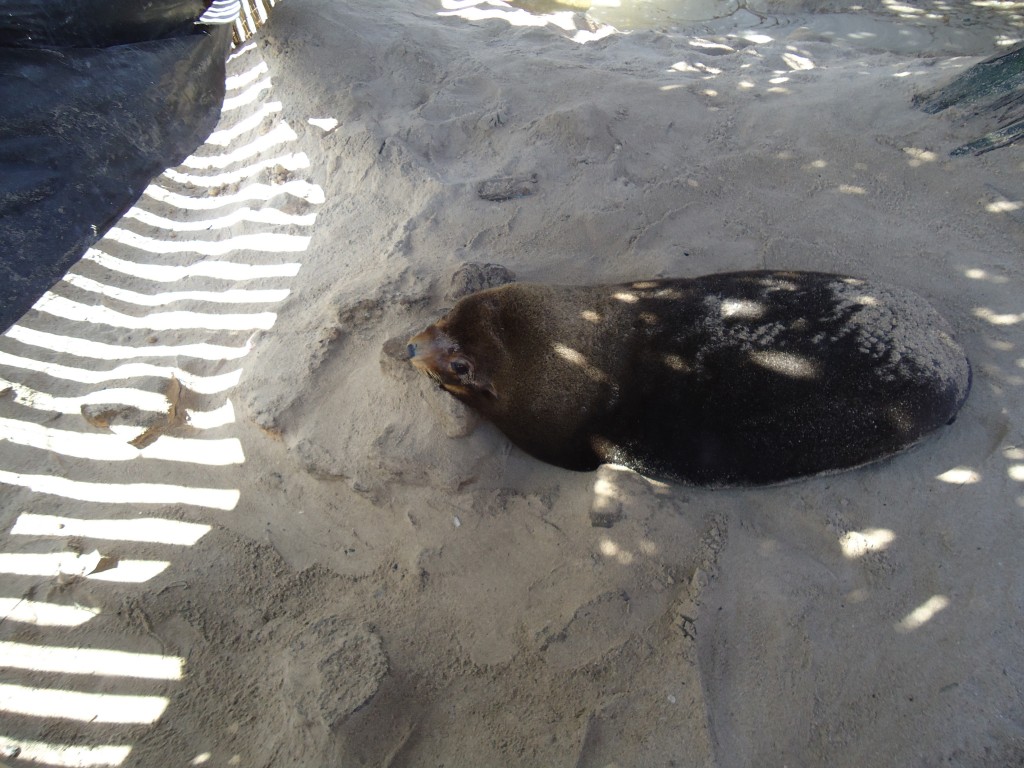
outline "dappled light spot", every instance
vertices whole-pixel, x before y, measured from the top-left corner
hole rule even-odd
[[[700,50],[703,53],[713,55],[719,55],[735,53],[736,49],[723,43],[716,42],[702,38],[696,37],[689,40],[689,45]]]
[[[191,546],[212,529],[209,525],[157,518],[107,519],[80,519],[22,512],[9,534],[14,535],[76,537],[95,539],[156,543],[170,545]]]
[[[339,121],[335,118],[308,118],[307,122],[313,126],[319,128],[325,132],[329,132],[336,128],[339,124]]]
[[[780,85],[784,83],[789,82],[790,78],[787,76],[778,76],[770,79],[768,82],[774,85]]]
[[[171,330],[194,329],[219,330],[267,330],[273,326],[277,317],[276,313],[268,312],[236,314],[183,311],[158,312],[137,316],[116,311],[100,304],[83,304],[46,291],[32,309],[63,319],[122,328],[149,330]]]
[[[263,104],[260,108],[244,119],[239,121],[228,127],[216,131],[207,138],[206,143],[221,146],[227,146],[233,141],[257,128],[269,117],[282,111],[283,104],[279,101],[271,101]]]
[[[883,0],[883,5],[889,10],[901,16],[908,17],[923,16],[925,12],[921,9],[902,3],[891,0]]]
[[[597,323],[601,321],[601,316],[597,312],[590,310],[583,310],[581,314],[582,319],[586,320],[592,323]]]
[[[756,87],[756,84],[748,80],[742,80],[738,82],[738,87],[742,90],[748,90]]]
[[[148,264],[125,260],[106,254],[96,249],[89,249],[82,258],[87,261],[91,261],[107,269],[143,279],[160,282],[175,282],[190,277],[206,277],[225,280],[240,280],[261,279],[269,277],[294,277],[302,266],[298,263],[285,263],[262,265],[247,264],[225,261],[206,260],[183,265]]]
[[[993,275],[984,269],[976,268],[968,268],[964,272],[965,277],[974,280],[978,280],[988,282],[995,284],[1005,284],[1009,282],[1009,278],[1002,275]]]
[[[852,298],[852,301],[860,306],[874,306],[879,304],[877,297],[862,294]]]
[[[207,752],[203,752],[196,756],[189,764],[192,765],[198,766],[206,764],[212,757],[211,753]]]
[[[1007,213],[1024,210],[1024,202],[1011,200],[999,200],[990,203],[985,206],[986,211],[993,213]]]
[[[861,558],[869,553],[886,550],[895,537],[894,532],[888,529],[877,528],[860,531],[850,531],[843,535],[839,541],[844,556],[850,559]]]
[[[221,304],[276,303],[285,299],[290,291],[286,289],[230,289],[222,291],[179,291],[150,294],[125,289],[90,279],[70,271],[62,278],[63,282],[83,290],[104,295],[126,303],[154,307],[181,301],[203,301]]]
[[[868,597],[868,593],[866,589],[862,588],[856,588],[845,595],[845,600],[850,603],[857,604],[865,602]]]
[[[838,187],[838,191],[844,194],[861,195],[867,194],[866,188],[856,185],[842,184]]]
[[[809,163],[805,168],[822,169],[828,166],[828,162],[823,159],[818,159]]]
[[[1020,482],[1024,482],[1024,464],[1017,464],[1009,467],[1007,471],[1010,478],[1015,481]]]
[[[229,185],[234,185],[269,169],[279,174],[283,171],[298,171],[310,167],[310,160],[304,152],[290,153],[256,160],[247,165],[224,170],[219,173],[211,174],[189,173],[175,169],[167,169],[162,176],[174,182],[209,189],[215,198],[227,192]],[[179,225],[193,229],[199,221],[182,222]],[[263,210],[268,216],[281,212],[269,206]],[[312,187],[306,187],[307,194],[315,196],[316,190]],[[219,204],[205,207],[221,207]],[[252,185],[258,190],[260,185]],[[301,188],[293,187],[293,191]],[[167,195],[175,194],[167,191]],[[175,230],[179,227],[169,227]],[[134,214],[131,218],[137,218]]]
[[[632,287],[639,290],[648,289],[654,289],[658,287],[659,283],[655,281],[639,281],[631,284],[631,288]]]
[[[215,241],[209,241],[190,239],[186,241],[166,240],[144,236],[134,232],[113,226],[105,235],[106,239],[139,249],[153,254],[194,253],[210,256],[222,256],[238,250],[244,250],[273,253],[306,251],[311,240],[309,236],[277,232],[241,234]]]
[[[613,298],[625,303],[635,303],[639,301],[639,299],[636,294],[631,293],[627,292],[618,292],[613,294]]]
[[[938,155],[932,151],[924,149],[912,147],[904,147],[903,152],[909,157],[908,164],[911,167],[918,167],[926,163],[934,162],[938,160]]]
[[[991,324],[1000,326],[1013,325],[1020,323],[1024,315],[1012,313],[998,313],[988,308],[982,307],[977,307],[971,311],[974,316]]]
[[[142,483],[122,484],[79,481],[50,475],[38,475],[18,473],[0,470],[0,483],[24,487],[33,491],[83,501],[120,504],[182,504],[226,510],[234,510],[239,500],[241,492],[236,489],[219,489],[163,484]]]
[[[67,552],[44,553],[0,553],[0,573],[14,575],[51,577],[68,576],[122,583],[143,583],[157,576],[169,567],[170,563],[166,561],[134,560],[121,560],[103,555],[98,550],[88,553]]]
[[[79,605],[60,605],[24,599],[1,597],[0,602],[0,621],[9,621],[30,624],[42,627],[77,627],[87,622],[100,613],[98,609],[87,608]]]
[[[583,354],[565,345],[556,342],[551,347],[557,355],[568,362],[579,367],[591,378],[597,381],[603,381],[607,380],[607,375],[602,371],[591,364]]]
[[[0,750],[5,754],[11,754],[14,750],[18,750],[18,759],[26,763],[37,764],[59,768],[101,768],[121,766],[127,759],[133,748],[126,745],[98,745],[90,746],[41,742],[0,736]]]
[[[793,353],[772,351],[759,351],[750,353],[751,360],[756,364],[780,374],[793,378],[802,379],[812,379],[820,376],[820,368],[815,362],[804,357]]]
[[[251,344],[231,346],[203,343],[172,345],[148,344],[144,346],[117,345],[94,341],[77,336],[55,334],[15,325],[6,332],[6,336],[27,345],[34,346],[79,357],[106,360],[161,357],[191,357],[201,359],[221,361],[245,357],[251,349]]]
[[[250,223],[280,225],[313,226],[317,213],[286,213],[270,206],[253,208],[246,205],[235,209],[224,215],[186,221],[164,217],[143,209],[135,208],[129,209],[124,216],[155,228],[181,232],[199,232],[230,228],[240,223]],[[190,178],[181,178],[181,183],[196,183]],[[224,184],[231,183],[232,180],[224,178]],[[274,165],[283,165],[283,158],[279,161]]]
[[[765,307],[758,302],[744,299],[724,299],[721,304],[721,317],[727,319],[736,319],[755,320],[763,316],[765,312]]]
[[[949,606],[950,602],[949,598],[943,595],[934,595],[899,621],[895,626],[896,631],[902,633],[912,632],[927,623],[937,614]]]
[[[599,550],[601,554],[610,559],[613,559],[623,565],[628,565],[632,563],[634,559],[633,554],[623,549],[616,543],[608,538],[602,538],[599,544]]]
[[[181,657],[100,649],[48,646],[4,641],[0,641],[0,666],[42,672],[55,672],[69,674],[120,677],[160,680],[181,680],[185,660]]]
[[[815,63],[809,58],[790,52],[782,53],[782,57],[787,66],[794,71],[803,71],[815,69]]]
[[[134,724],[151,724],[156,722],[164,712],[169,702],[166,697],[131,695],[117,695],[38,688],[0,683],[0,710],[8,713],[49,719],[67,719],[90,723]]]
[[[267,77],[252,84],[243,92],[233,96],[226,96],[223,101],[221,110],[222,114],[233,111],[257,101],[264,91],[269,91],[271,87],[271,79]]]
[[[214,169],[222,169],[264,153],[268,150],[278,146],[296,141],[298,137],[293,129],[284,121],[279,121],[273,128],[244,145],[240,146],[225,154],[213,155],[191,155],[181,163],[182,167],[195,170]]]
[[[957,485],[974,484],[980,482],[982,476],[976,471],[966,467],[957,467],[946,471],[936,476],[936,479],[946,483]]]
[[[713,89],[706,89],[701,92],[705,95],[711,97],[716,97],[719,95],[717,91]]]
[[[550,13],[531,13],[525,9],[515,8],[503,2],[494,2],[490,0],[442,0],[441,5],[444,10],[437,12],[439,16],[461,18],[467,21],[500,20],[512,26],[527,27],[543,27],[549,25],[564,31],[573,42],[586,43],[602,39],[617,32],[615,28],[608,25],[599,25],[594,29],[580,29],[577,24],[576,14],[571,11],[558,11]]]
[[[145,431],[145,427],[131,427],[132,435],[84,433],[47,427],[43,425],[0,417],[0,441],[7,441],[15,444],[68,456],[101,461],[127,461],[143,458],[216,466],[245,463],[240,441],[236,438],[202,439],[162,436],[151,444],[140,448],[131,443]]]
[[[1011,447],[1004,450],[1003,453],[1004,457],[1010,460],[1019,461],[1024,461],[1024,448],[1015,447]]]
[[[294,179],[281,183],[251,183],[231,193],[226,192],[213,196],[194,197],[173,192],[152,184],[142,192],[145,196],[182,210],[209,210],[226,207],[242,202],[253,201],[268,201],[279,196],[288,195],[312,204],[322,204],[325,200],[324,190],[318,185],[302,179]]]
[[[681,373],[689,372],[691,369],[690,365],[680,356],[674,353],[668,353],[663,356],[663,361],[668,368]]]

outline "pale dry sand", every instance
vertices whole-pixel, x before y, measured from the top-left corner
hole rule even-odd
[[[1024,265],[1024,149],[951,159],[947,151],[976,136],[968,126],[912,109],[910,99],[1022,35],[1019,4],[869,3],[812,15],[798,2],[756,5],[714,22],[611,35],[570,15],[534,27],[513,25],[497,3],[287,0],[252,44],[231,60],[228,104],[217,139],[167,176],[64,282],[0,341],[2,529],[0,743],[23,750],[11,765],[239,766],[1000,766],[1024,764],[1024,571],[1019,554],[1024,525]],[[583,284],[763,267],[838,271],[901,285],[929,299],[951,323],[974,363],[974,390],[956,424],[909,453],[857,471],[766,489],[709,491],[661,485],[613,468],[577,475],[528,458],[384,348],[442,314],[452,273],[466,262],[502,264],[524,280]],[[180,267],[208,262],[260,265],[263,273],[145,272],[129,264]],[[109,664],[74,647],[155,655],[174,669],[162,675],[151,657],[118,657]],[[527,193],[497,202],[479,197],[482,183]],[[182,290],[159,307],[111,288],[151,295]],[[168,396],[194,416],[161,421]],[[155,423],[157,440],[140,449],[126,443]],[[620,518],[609,528],[591,526],[592,510]],[[164,528],[124,526],[156,518]]]

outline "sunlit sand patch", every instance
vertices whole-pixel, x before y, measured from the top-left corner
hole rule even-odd
[[[181,680],[185,660],[179,657],[101,649],[51,646],[4,641],[0,641],[0,658],[4,667],[45,672],[161,680]]]
[[[235,288],[222,291],[178,291],[149,294],[133,291],[87,278],[70,271],[61,280],[82,290],[103,295],[127,303],[149,307],[156,307],[182,301],[195,301],[221,304],[276,303],[285,299],[290,291],[286,289],[255,289]]]
[[[227,186],[239,183],[269,169],[279,173],[281,170],[296,171],[308,168],[311,164],[308,157],[303,151],[259,159],[245,166],[214,174],[187,173],[176,169],[166,169],[160,177],[179,183],[211,189],[213,195],[223,194]],[[269,207],[263,210],[276,211]]]
[[[1024,315],[1013,313],[998,313],[988,308],[982,307],[977,307],[971,312],[974,316],[993,325],[1014,325],[1020,323]]]
[[[926,163],[932,163],[938,161],[938,155],[932,151],[914,147],[904,147],[903,152],[909,157],[908,164],[911,167],[918,167]]]
[[[183,504],[216,509],[233,510],[237,505],[240,498],[240,491],[236,489],[217,489],[154,483],[139,483],[121,484],[80,481],[49,475],[35,475],[0,470],[0,483],[27,488],[36,492],[82,501],[117,504],[155,504],[160,505]]]
[[[212,466],[221,466],[244,463],[244,456],[239,438],[201,439],[162,435],[154,442],[144,447],[136,447],[130,442],[144,431],[145,427],[128,427],[129,434],[100,434],[59,429],[39,424],[0,417],[0,440],[26,447],[53,452],[62,455],[98,461],[129,461],[142,458]]]
[[[68,320],[106,325],[123,328],[154,330],[204,329],[209,330],[267,330],[276,323],[277,313],[267,312],[230,314],[224,313],[204,313],[188,311],[156,312],[139,316],[118,312],[100,304],[88,304],[77,302],[47,291],[33,306],[35,310]]]
[[[0,620],[30,624],[41,627],[78,627],[100,614],[99,610],[76,605],[61,605],[17,598],[0,597]]]
[[[169,561],[133,560],[112,559],[95,551],[81,554],[71,551],[48,553],[10,553],[0,552],[0,573],[12,575],[52,577],[68,576],[123,583],[144,583],[154,578],[170,566]]]
[[[634,557],[631,553],[623,549],[615,542],[607,538],[603,538],[599,543],[599,550],[601,554],[610,559],[614,559],[622,565],[628,565],[633,562]]]
[[[219,146],[226,146],[239,137],[257,128],[269,117],[281,111],[283,106],[281,101],[265,102],[261,107],[246,118],[229,127],[215,131],[207,138],[206,143]]]
[[[894,531],[878,528],[880,529],[867,529],[863,531],[850,531],[843,535],[839,541],[844,556],[850,559],[860,558],[871,552],[882,551],[888,548],[889,544],[895,539]]]
[[[921,627],[932,619],[940,612],[948,607],[950,603],[949,598],[943,595],[934,595],[907,615],[899,622],[895,626],[896,631],[902,633],[911,632]]]
[[[212,529],[209,525],[157,518],[107,519],[80,519],[22,512],[9,534],[16,535],[59,537],[77,537],[93,539],[157,543],[167,545],[192,546]]]
[[[1024,210],[1024,202],[1007,200],[1001,200],[989,203],[985,207],[986,211],[993,213],[1007,213],[1022,210]]]
[[[262,59],[249,69],[236,75],[230,75],[225,78],[225,90],[230,91],[239,90],[248,86],[256,82],[261,76],[269,74],[269,68],[266,62]]]
[[[964,270],[964,275],[969,279],[990,282],[996,284],[1005,284],[1009,282],[1009,278],[1001,275],[993,275],[984,269],[976,268],[969,268]]]
[[[159,282],[174,282],[190,277],[206,277],[225,280],[238,280],[261,279],[271,277],[294,277],[302,266],[298,263],[291,263],[260,265],[238,263],[229,261],[205,260],[185,265],[167,265],[142,263],[121,259],[104,253],[96,249],[89,249],[83,257],[107,269],[143,279]]]
[[[957,485],[974,484],[980,482],[982,476],[976,471],[966,467],[956,467],[940,474],[935,478],[946,483]]]
[[[268,77],[254,83],[244,91],[236,95],[225,97],[222,106],[222,114],[236,110],[242,107],[257,101],[264,92],[271,90],[271,79]]]
[[[61,744],[9,738],[0,736],[0,749],[9,752],[16,749],[20,760],[28,763],[45,765],[57,768],[100,768],[121,766],[127,759],[133,748],[126,745],[102,745],[86,746],[71,744]]]
[[[322,204],[325,200],[325,194],[321,186],[302,179],[293,179],[282,183],[265,184],[261,183],[252,183],[233,192],[215,196],[193,197],[172,192],[154,184],[149,185],[144,191],[144,195],[158,201],[183,210],[209,210],[231,206],[240,202],[255,201],[268,201],[282,195],[289,195],[313,204]]]
[[[119,695],[48,689],[6,684],[0,684],[0,711],[33,717],[63,719],[91,723],[140,724],[151,724],[156,722],[164,712],[169,702],[168,698],[153,696]]]

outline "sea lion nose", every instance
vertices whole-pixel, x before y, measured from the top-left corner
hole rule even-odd
[[[409,358],[412,358],[416,356],[417,348],[414,343],[409,343],[407,346],[407,350]]]

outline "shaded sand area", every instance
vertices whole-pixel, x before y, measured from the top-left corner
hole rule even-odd
[[[495,3],[289,0],[232,60],[222,125],[192,159],[156,179],[134,209],[0,341],[0,668],[0,745],[10,766],[481,766],[1020,765],[1024,759],[1024,570],[1019,553],[1024,524],[1024,149],[1013,146],[971,158],[947,153],[977,135],[950,116],[921,114],[910,98],[1022,37],[1020,4],[869,3],[812,15],[797,2],[748,6],[713,22],[616,33],[573,13],[531,21]],[[667,486],[609,467],[583,475],[538,464],[414,373],[390,345],[438,317],[452,301],[452,276],[467,263],[500,264],[522,280],[584,284],[764,267],[839,271],[900,285],[927,297],[951,323],[974,363],[974,390],[956,424],[909,453],[860,470],[767,489],[713,491]],[[481,285],[487,274],[461,271],[462,283]]]

